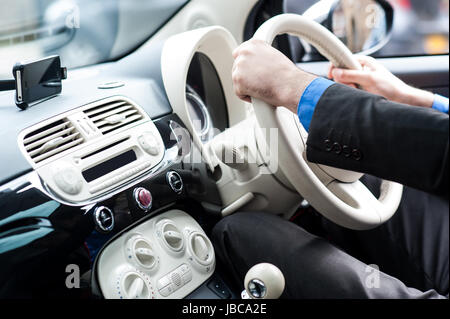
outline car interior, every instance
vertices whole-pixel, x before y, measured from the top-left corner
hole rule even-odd
[[[161,299],[234,299],[259,297],[248,285],[236,286],[226,268],[216,257],[210,231],[220,220],[236,212],[264,212],[280,216],[320,236],[319,220],[324,217],[339,225],[353,229],[368,229],[383,223],[395,213],[401,197],[402,185],[384,180],[380,196],[373,195],[359,180],[363,174],[310,163],[304,158],[307,134],[296,115],[282,108],[275,109],[261,101],[244,102],[235,95],[232,82],[233,50],[245,40],[257,38],[273,45],[304,70],[325,77],[330,61],[343,67],[357,68],[353,53],[372,55],[392,72],[407,83],[448,97],[449,85],[448,42],[446,52],[430,53],[381,54],[396,38],[395,6],[384,0],[373,1],[381,26],[369,35],[360,30],[352,36],[339,29],[340,1],[284,0],[215,1],[207,0],[151,0],[139,7],[134,0],[108,0],[102,5],[96,1],[40,2],[45,20],[18,32],[0,26],[0,52],[6,52],[0,71],[1,77],[10,78],[14,63],[29,55],[35,59],[55,54],[60,55],[62,66],[67,66],[67,79],[62,80],[62,92],[22,110],[15,105],[15,91],[0,91],[0,298]],[[266,285],[285,285],[281,275]],[[39,43],[39,53],[26,49]],[[50,35],[41,36],[51,25]],[[248,269],[257,273],[268,269]],[[264,297],[278,298],[277,294]]]

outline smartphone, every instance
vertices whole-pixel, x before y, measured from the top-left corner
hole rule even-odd
[[[13,73],[16,83],[16,104],[20,109],[25,109],[34,102],[59,94],[62,90],[62,80],[67,77],[67,72],[66,68],[61,68],[60,56],[51,56],[46,58],[28,63],[17,63],[13,68]]]

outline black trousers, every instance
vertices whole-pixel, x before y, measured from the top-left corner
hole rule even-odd
[[[312,235],[297,225],[274,215],[264,213],[248,212],[236,213],[221,220],[215,227],[212,235],[217,257],[240,289],[243,289],[243,283],[246,272],[257,263],[268,262],[278,266],[284,274],[286,281],[286,288],[282,297],[289,298],[448,298],[449,284],[449,208],[447,200],[413,189],[405,187],[401,205],[392,219],[375,229],[367,231],[354,231],[343,228],[323,219],[323,227],[327,234],[326,239]],[[379,184],[378,179],[366,177],[364,181],[369,188],[376,189]]]

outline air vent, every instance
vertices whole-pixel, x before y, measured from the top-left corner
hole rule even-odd
[[[100,130],[102,134],[106,134],[123,127],[130,125],[143,119],[143,116],[135,106],[124,100],[119,100],[103,104],[86,110],[85,113],[94,123],[99,130]]]
[[[36,164],[44,160],[83,143],[84,139],[74,126],[72,125],[70,121],[65,118],[28,133],[25,137],[23,141],[26,152]]]

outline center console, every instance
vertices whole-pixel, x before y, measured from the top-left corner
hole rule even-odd
[[[171,210],[152,218],[122,233],[107,244],[99,254],[97,258],[96,266],[94,270],[100,292],[107,299],[170,299],[186,297],[210,278],[215,271],[215,256],[213,247],[211,242],[199,224],[188,214],[180,210]]]

